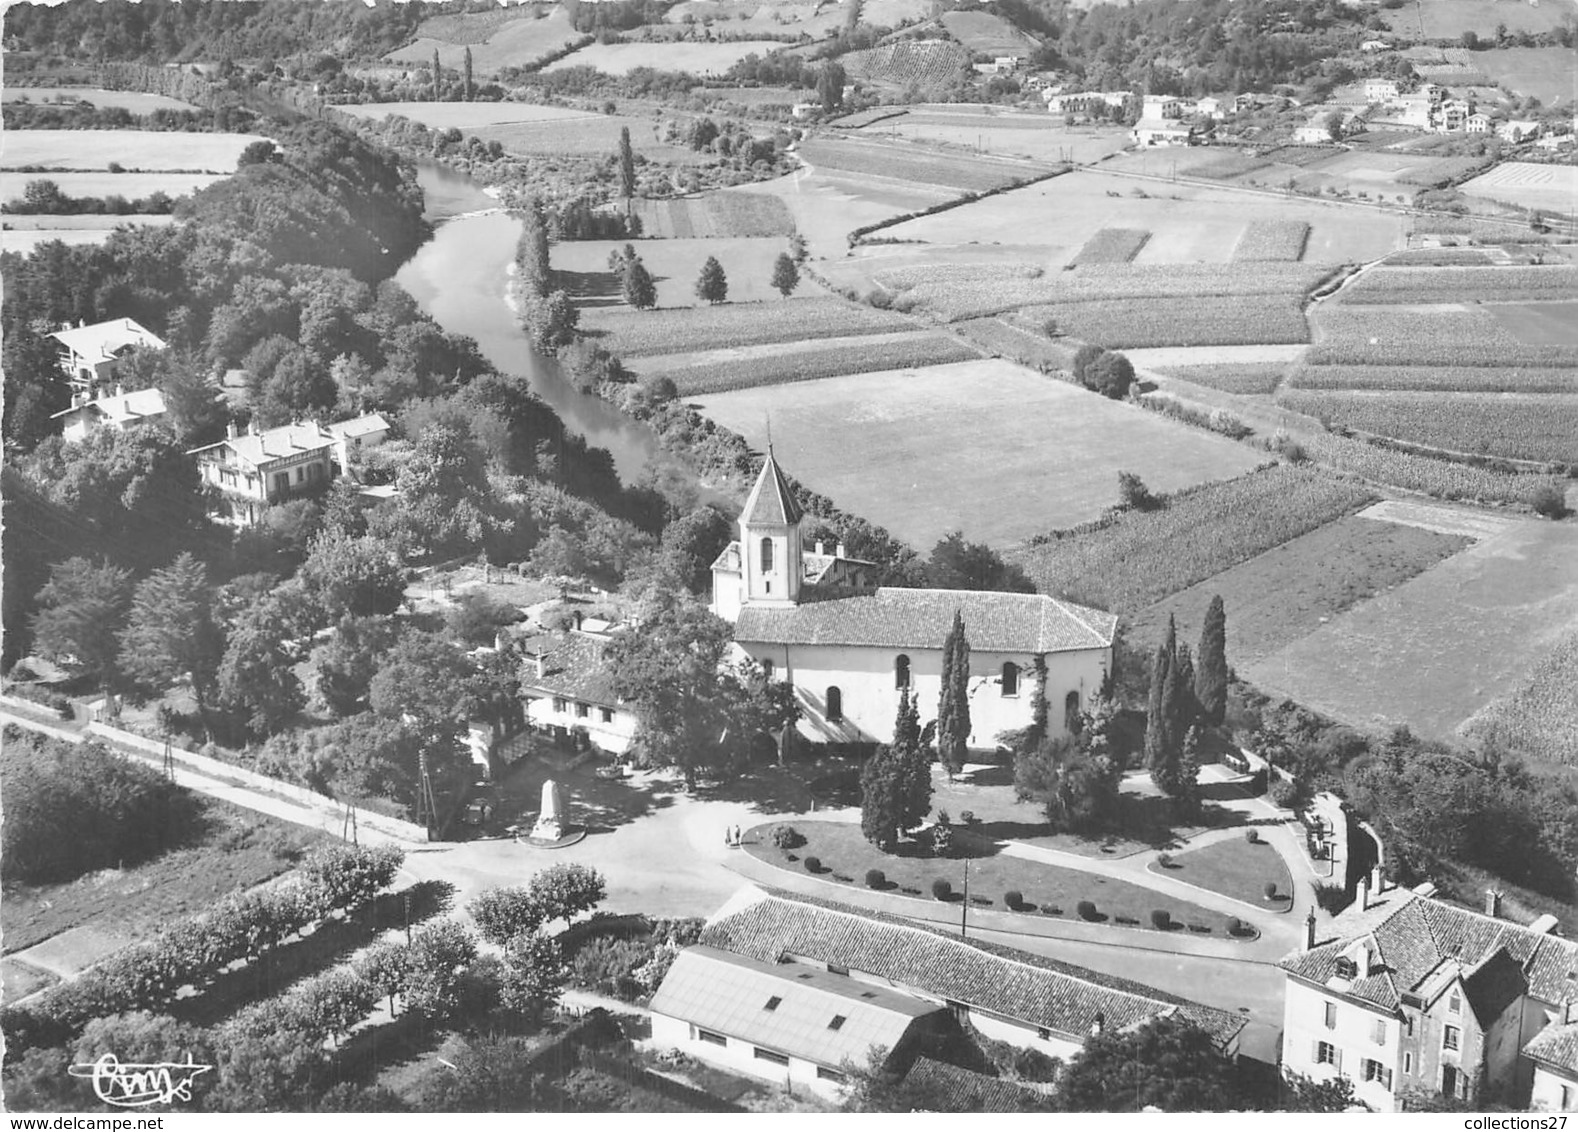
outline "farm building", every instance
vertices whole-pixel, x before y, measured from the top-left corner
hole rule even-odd
[[[890,741],[900,692],[909,688],[923,705],[940,698],[944,643],[956,612],[962,616],[971,650],[969,690],[973,746],[991,746],[1001,733],[1031,724],[1036,695],[1044,696],[1059,733],[1101,688],[1110,670],[1116,620],[1112,615],[1035,594],[873,587],[875,566],[820,547],[808,553],[801,544],[802,508],[770,453],[739,520],[740,536],[713,563],[712,611],[735,625],[735,646],[766,668],[770,678],[791,682],[803,712],[800,729],[807,737],[824,742]]]
[[[163,392],[156,388],[127,393],[118,385],[112,395],[91,400],[85,391],[72,392],[72,407],[52,415],[63,422],[62,434],[67,442],[81,441],[100,428],[122,431],[162,419],[166,411]]]
[[[1554,936],[1555,916],[1546,916],[1526,927],[1501,918],[1501,893],[1487,891],[1484,913],[1469,911],[1418,892],[1360,881],[1358,899],[1320,934],[1311,920],[1304,948],[1281,961],[1287,976],[1283,1067],[1319,1079],[1347,1076],[1358,1099],[1377,1111],[1398,1111],[1402,1094],[1415,1089],[1471,1102],[1493,1094],[1521,1109],[1531,1096],[1541,1106],[1566,1110],[1578,1107],[1578,1043],[1572,1023],[1578,1016],[1578,943]]]
[[[1131,138],[1136,145],[1143,147],[1185,145],[1193,144],[1195,129],[1177,118],[1141,117],[1131,130]]]
[[[101,387],[112,380],[115,368],[126,355],[138,347],[162,350],[166,345],[163,340],[130,318],[120,318],[90,325],[66,326],[51,335],[61,346],[60,366],[73,388],[87,392],[90,397],[97,395]]]
[[[566,631],[537,633],[513,640],[524,657],[519,676],[528,722],[562,740],[583,747],[589,743],[614,754],[626,752],[638,726],[632,707],[616,695],[602,656],[620,628],[600,620],[586,619],[577,614],[575,628]]]
[[[741,1068],[764,1059],[777,1080],[828,1080],[815,1068],[848,1048],[844,1029],[856,1024],[844,1003],[865,1002],[875,1009],[861,1024],[896,1036],[894,1070],[910,1070],[914,1051],[946,1058],[954,1027],[964,1023],[988,1038],[1065,1060],[1108,1026],[1124,1031],[1161,1016],[1184,1018],[1203,1029],[1226,1055],[1236,1055],[1244,1019],[1142,985],[1043,957],[962,938],[958,935],[879,913],[748,885],[737,893],[707,922],[696,947],[682,953],[653,1000],[653,1040]],[[779,989],[799,984],[808,991],[793,1017],[785,1015],[790,999]],[[744,976],[723,974],[727,962],[751,973],[745,998],[737,988]],[[872,1041],[866,1041],[850,1059],[862,1063]],[[813,1039],[797,1053],[786,1047],[805,1040],[804,1027]],[[847,1020],[833,1027],[832,1019],[842,1013]]]
[[[1541,131],[1541,124],[1533,120],[1509,120],[1498,125],[1495,130],[1497,136],[1503,140],[1516,144],[1532,140],[1538,137]]]

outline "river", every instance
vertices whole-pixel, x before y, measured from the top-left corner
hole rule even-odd
[[[513,260],[520,226],[469,177],[431,163],[418,164],[418,178],[426,199],[426,215],[436,232],[397,273],[395,279],[444,330],[476,339],[483,356],[501,373],[523,377],[536,395],[553,408],[570,429],[585,436],[590,444],[608,449],[622,480],[630,485],[660,450],[655,433],[600,399],[580,392],[564,378],[557,361],[534,352],[506,299],[507,269]]]

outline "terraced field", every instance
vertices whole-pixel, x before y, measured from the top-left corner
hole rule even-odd
[[[487,76],[507,67],[525,67],[583,38],[574,28],[563,8],[550,11],[536,8],[512,11],[460,13],[429,18],[419,26],[416,40],[385,57],[393,62],[414,65],[427,65],[436,49],[443,68],[461,68],[467,46],[471,48],[474,72]]]

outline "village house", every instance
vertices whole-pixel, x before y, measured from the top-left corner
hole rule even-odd
[[[1145,95],[1142,104],[1141,118],[1166,119],[1180,119],[1184,114],[1184,101],[1175,96],[1153,95]]]
[[[163,393],[158,388],[127,392],[117,384],[112,395],[93,399],[83,390],[72,391],[72,407],[52,415],[62,421],[62,436],[68,442],[80,442],[99,429],[105,428],[118,432],[163,419],[166,409]]]
[[[1377,53],[1393,50],[1392,46],[1384,41],[1371,39],[1362,42],[1360,46],[1361,51],[1368,53]]]
[[[1468,116],[1465,122],[1465,132],[1472,134],[1487,134],[1491,132],[1491,118],[1485,113],[1476,113]]]
[[[1102,688],[1111,669],[1115,616],[1038,594],[874,587],[875,565],[845,556],[842,545],[829,555],[821,545],[808,554],[801,545],[802,507],[770,453],[739,519],[740,536],[713,562],[711,611],[734,624],[735,645],[775,678],[792,683],[804,714],[799,729],[810,738],[825,742],[890,741],[900,692],[908,687],[925,709],[940,699],[944,643],[956,612],[961,614],[971,649],[969,691],[973,746],[992,746],[1002,733],[1030,725],[1037,695],[1049,704],[1053,732],[1059,735]]]
[[[1496,135],[1503,140],[1515,144],[1519,144],[1537,138],[1541,131],[1541,125],[1538,121],[1530,120],[1509,120],[1498,125],[1495,130]]]
[[[60,366],[72,389],[87,393],[91,399],[112,382],[116,366],[134,348],[166,349],[166,342],[130,318],[120,318],[90,325],[67,326],[49,335],[61,345]]]
[[[1364,97],[1366,102],[1372,104],[1383,104],[1395,101],[1399,95],[1398,83],[1394,80],[1372,78],[1365,81],[1364,88]]]
[[[1132,91],[1123,90],[1107,92],[1044,93],[1048,111],[1053,114],[1088,113],[1098,106],[1111,110],[1121,110],[1134,96]]]
[[[1200,116],[1212,119],[1220,119],[1224,117],[1224,110],[1222,100],[1215,97],[1207,97],[1199,99],[1195,104],[1195,113]]]
[[[1141,117],[1131,130],[1131,139],[1135,145],[1142,147],[1189,145],[1195,141],[1195,128],[1176,118]]]
[[[1464,130],[1469,116],[1473,111],[1472,105],[1464,99],[1449,99],[1441,102],[1432,115],[1432,124],[1437,132],[1458,132]]]
[[[574,627],[560,632],[543,631],[514,639],[523,657],[519,675],[522,696],[527,699],[526,719],[533,728],[551,734],[557,741],[584,748],[590,745],[619,755],[627,751],[639,725],[632,706],[616,696],[603,654],[614,639],[620,627],[576,613]]]
[[[652,1001],[654,1041],[709,1061],[781,1080],[836,1082],[840,1057],[863,1063],[872,1041],[851,1050],[841,1032],[855,1020],[844,1004],[864,1001],[876,1008],[861,1024],[894,1035],[888,1049],[901,1052],[899,1070],[909,1049],[950,1034],[934,1012],[985,1037],[1063,1060],[1078,1052],[1089,1038],[1109,1028],[1126,1031],[1157,1017],[1178,1017],[1201,1027],[1225,1055],[1236,1056],[1245,1019],[1143,985],[1009,948],[978,944],[955,933],[821,899],[810,899],[751,885],[738,892],[707,923],[696,946],[682,953]],[[792,1016],[783,1013],[789,998],[781,988],[806,985],[809,991]],[[728,964],[750,975],[725,974]]]
[[[318,492],[350,466],[350,452],[379,444],[388,433],[388,422],[376,413],[324,427],[314,420],[258,431],[255,426],[243,435],[230,425],[225,440],[189,451],[196,457],[202,482],[216,490],[219,501],[218,521],[244,526],[256,523],[268,506]]]
[[[1340,1075],[1352,1081],[1355,1097],[1377,1111],[1400,1111],[1408,1091],[1420,1090],[1471,1102],[1492,1095],[1521,1108],[1538,1085],[1544,1105],[1567,1108],[1578,1102],[1578,1063],[1568,1031],[1578,1002],[1578,944],[1553,935],[1556,919],[1546,916],[1525,927],[1500,918],[1500,893],[1488,892],[1483,914],[1435,900],[1433,885],[1415,891],[1383,885],[1378,872],[1360,882],[1356,902],[1318,933],[1313,917],[1307,925],[1306,946],[1281,962],[1287,977],[1282,1064],[1287,1071],[1324,1079]]]

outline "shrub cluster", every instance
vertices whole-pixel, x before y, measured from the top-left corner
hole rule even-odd
[[[943,878],[937,878],[932,882],[931,889],[934,898],[940,901],[946,901],[950,899],[952,895],[952,890],[951,883],[947,880]]]

